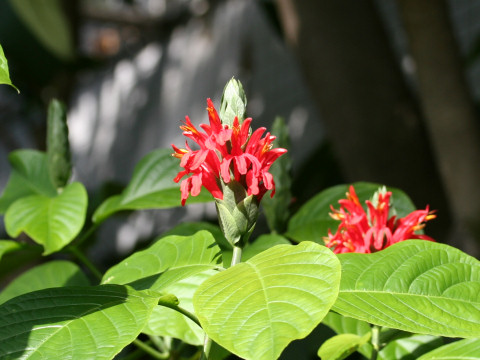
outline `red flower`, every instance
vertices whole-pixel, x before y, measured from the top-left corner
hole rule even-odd
[[[327,247],[333,248],[334,253],[345,253],[349,252],[366,253],[370,253],[378,251],[398,242],[409,239],[421,239],[434,241],[431,237],[419,234],[415,234],[415,231],[422,229],[427,221],[432,219],[436,216],[430,212],[428,205],[425,210],[418,210],[414,211],[403,218],[398,219],[394,216],[389,217],[391,192],[383,191],[378,191],[378,200],[375,204],[370,201],[366,201],[368,211],[368,215],[361,205],[353,187],[351,185],[346,199],[339,200],[340,209],[336,210],[331,206],[333,212],[329,215],[335,219],[341,221],[337,231],[334,235],[329,231],[325,241]]]
[[[286,149],[278,148],[272,149],[272,143],[276,138],[267,132],[263,138],[262,137],[266,129],[261,127],[250,135],[251,118],[245,119],[241,125],[236,117],[231,128],[222,123],[211,100],[207,99],[207,109],[209,117],[209,125],[205,124],[200,125],[202,132],[195,128],[187,116],[185,122],[180,128],[183,130],[183,135],[192,140],[199,146],[199,150],[192,150],[186,141],[185,149],[180,149],[172,144],[175,153],[171,155],[181,159],[180,166],[185,169],[178,173],[173,181],[178,182],[186,175],[192,175],[181,182],[181,197],[183,206],[189,195],[196,196],[200,193],[202,184],[216,199],[223,200],[222,183],[228,184],[232,179],[244,185],[248,195],[256,195],[258,202],[268,190],[272,190],[272,197],[275,191],[275,184],[272,176],[268,171],[270,167],[278,157],[287,152]]]

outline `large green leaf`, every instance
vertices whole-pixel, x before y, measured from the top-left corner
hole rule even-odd
[[[194,308],[204,330],[216,342],[228,350],[243,358],[255,360],[276,359],[287,345],[293,340],[305,337],[315,328],[326,314],[335,300],[340,280],[340,266],[337,258],[327,248],[311,242],[305,242],[298,245],[278,245],[263,252],[245,262],[232,267],[213,276],[200,285],[194,297]]]
[[[331,218],[329,214],[331,211],[330,205],[338,209],[339,207],[338,200],[345,198],[349,187],[346,185],[339,185],[327,189],[318,194],[301,207],[299,211],[289,220],[288,229],[286,235],[296,241],[313,241],[323,244],[323,237],[327,236],[329,228],[333,232],[337,229],[339,222]],[[392,192],[392,204],[395,208],[398,216],[402,217],[415,210],[416,208],[408,197],[403,191],[393,188],[387,188],[387,190]],[[365,200],[371,199],[374,193],[382,186],[378,184],[360,182],[353,185],[361,203],[365,205]]]
[[[156,209],[177,207],[181,205],[180,192],[180,187],[173,180],[179,171],[181,170],[178,159],[171,156],[172,150],[166,149],[160,149],[150,153],[146,156],[136,165],[132,179],[125,190],[119,195],[113,196],[104,201],[96,211],[93,216],[93,222],[100,222],[115,213],[122,210]],[[204,202],[212,201],[213,197],[207,191],[202,191],[199,196],[194,197],[190,196],[187,203]]]
[[[359,319],[374,324],[416,333],[455,337],[480,337],[480,263],[472,257],[450,246],[422,240],[408,240],[394,245],[382,251],[371,254],[340,254],[339,258],[342,264],[342,278],[339,295],[333,309],[341,314]]]
[[[110,359],[136,338],[146,323],[160,295],[149,291],[136,291],[126,286],[112,285],[102,285],[94,287],[64,287],[41,290],[16,297],[0,306],[0,359],[7,359]]]
[[[137,289],[148,289],[157,290],[162,289],[180,280],[219,266],[221,261],[220,250],[211,234],[206,231],[199,231],[195,235],[185,237],[172,235],[161,239],[145,250],[137,252],[111,268],[104,275],[102,283],[129,284]]]
[[[8,182],[4,190],[0,199],[0,214],[4,214],[10,205],[15,201],[22,197],[30,195],[44,195],[50,197],[56,196],[57,192],[50,179],[48,169],[46,153],[34,150],[17,150],[9,154],[9,161],[12,167],[12,171]]]
[[[362,336],[358,336],[360,335],[346,333],[335,336],[325,341],[319,349],[317,355],[323,360],[340,360],[344,359],[357,350],[361,346],[365,345],[370,339],[371,334],[370,332]]]
[[[458,341],[445,345],[434,350],[418,358],[418,360],[480,360],[480,339],[466,339]]]
[[[78,183],[71,183],[60,193],[55,197],[48,197],[44,195],[32,195],[21,198],[13,203],[8,209],[5,216],[5,222],[7,233],[12,237],[17,237],[21,232],[25,232],[29,236],[36,242],[44,246],[44,256],[59,250],[72,241],[82,228],[85,220],[88,199],[86,191],[82,184]]]
[[[396,340],[391,342],[380,351],[377,358],[379,360],[389,360],[393,359],[412,360],[418,359],[421,355],[438,347],[444,344],[442,338],[430,335],[413,335],[411,336]]]
[[[19,91],[12,83],[10,77],[7,59],[6,58],[2,47],[0,44],[0,84],[6,84],[11,86],[17,90],[18,93]]]
[[[10,0],[10,4],[20,18],[23,20],[26,25],[44,46],[54,54],[59,57],[66,60],[73,59],[74,55],[74,48],[71,31],[67,18],[62,9],[62,4],[60,0]]]
[[[71,262],[62,260],[55,260],[35,267],[27,271],[12,281],[0,294],[0,304],[5,302],[17,296],[34,291],[49,288],[65,286],[86,286],[90,285],[88,279],[77,265]]]
[[[187,317],[172,309],[161,306],[156,306],[143,332],[151,335],[168,336],[180,339],[185,342],[194,345],[201,345],[204,340],[204,332],[200,327]],[[175,295],[179,301],[179,306],[188,311],[194,312],[192,301],[193,296],[199,285],[216,273],[213,269],[208,271],[192,276],[165,287],[162,291],[163,292]]]
[[[16,241],[8,240],[0,240],[0,261],[4,254],[7,254],[11,252],[22,249],[25,245]]]

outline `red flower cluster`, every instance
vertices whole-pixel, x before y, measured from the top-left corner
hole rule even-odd
[[[324,238],[327,247],[333,248],[334,253],[345,253],[349,252],[366,253],[372,253],[383,249],[395,243],[409,239],[421,239],[435,241],[430,237],[425,235],[415,234],[415,231],[422,229],[427,221],[432,219],[436,216],[430,212],[428,206],[423,210],[417,210],[398,220],[395,215],[389,218],[391,192],[378,191],[378,201],[375,205],[370,201],[366,201],[368,209],[368,215],[365,211],[360,203],[353,186],[350,186],[346,199],[339,200],[340,209],[336,210],[331,206],[333,213],[329,214],[332,218],[341,221],[337,231],[334,236],[329,229],[328,237]]]
[[[204,124],[200,125],[204,132],[198,131],[187,116],[184,125],[180,126],[183,131],[183,135],[197,143],[200,148],[199,150],[192,150],[186,141],[185,149],[180,149],[172,144],[175,153],[171,155],[181,159],[180,166],[185,168],[177,174],[174,181],[178,183],[183,176],[192,174],[181,182],[181,197],[183,206],[189,195],[196,196],[200,193],[202,184],[216,199],[223,200],[222,181],[227,184],[233,179],[244,185],[248,195],[255,195],[259,202],[267,190],[272,190],[272,197],[275,190],[275,184],[272,176],[268,171],[273,162],[288,150],[281,148],[272,149],[272,142],[276,138],[268,133],[262,138],[266,128],[259,128],[250,135],[250,128],[251,118],[245,119],[241,125],[236,117],[231,128],[227,125],[223,125],[211,100],[207,98],[208,112],[210,125]]]

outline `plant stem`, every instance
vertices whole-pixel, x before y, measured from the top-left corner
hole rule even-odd
[[[380,350],[380,326],[374,325],[373,324],[371,332],[372,330],[372,334],[371,341],[373,348],[371,358],[371,360],[376,360],[378,355],[378,353]]]
[[[234,245],[233,248],[233,253],[231,263],[231,267],[241,262],[242,250],[242,248]]]
[[[145,352],[152,356],[153,358],[158,359],[164,360],[169,358],[170,354],[168,352],[167,354],[161,353],[151,347],[145,343],[137,339],[136,338],[133,342],[134,345],[141,349]]]
[[[197,324],[197,325],[201,327],[201,325],[197,317],[192,313],[168,301],[162,301],[162,299],[160,299],[158,303],[158,305],[164,306],[172,309],[179,312],[187,317]]]
[[[76,256],[84,265],[88,267],[88,268],[91,272],[97,279],[101,280],[103,276],[102,274],[88,258],[75,246],[71,246],[68,250]]]

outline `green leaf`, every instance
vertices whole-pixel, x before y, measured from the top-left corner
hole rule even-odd
[[[423,354],[440,346],[443,344],[443,340],[439,337],[428,335],[413,335],[408,337],[393,341],[387,344],[379,353],[377,359],[382,360],[398,359],[407,360],[416,360]]]
[[[447,345],[442,346],[418,358],[418,360],[463,360],[461,359],[470,360],[476,360],[480,359],[480,339],[466,339],[454,342]]]
[[[55,260],[35,267],[27,271],[12,281],[0,294],[0,304],[5,302],[10,299],[23,294],[34,291],[48,288],[66,286],[86,286],[90,285],[88,279],[77,265],[69,261]]]
[[[227,125],[231,128],[233,126],[234,118],[237,117],[240,124],[242,123],[246,116],[246,110],[247,100],[241,82],[233,78],[226,84],[224,89],[221,101],[221,106],[219,114],[222,124]]]
[[[291,159],[288,152],[276,160],[269,170],[275,181],[275,194],[273,198],[267,195],[262,200],[262,205],[270,230],[279,233],[284,233],[290,216],[289,208],[291,203],[292,197],[290,190],[292,185],[291,173]],[[277,137],[273,144],[277,147],[289,149],[290,145],[287,126],[283,118],[277,118],[272,127],[272,133]]]
[[[172,309],[161,306],[156,306],[143,332],[147,334],[161,336],[168,336],[176,338],[193,345],[201,345],[204,340],[204,333],[202,329],[191,320],[178,312]],[[162,292],[174,294],[180,302],[179,306],[188,311],[194,312],[192,301],[193,295],[199,285],[217,272],[208,269],[208,271],[183,279],[162,289]]]
[[[57,192],[50,179],[48,169],[46,154],[42,152],[33,150],[18,150],[10,153],[9,157],[9,161],[12,167],[12,171],[8,182],[0,199],[0,214],[4,214],[10,205],[15,201],[23,197],[36,194],[51,197],[57,196]]]
[[[368,333],[363,336],[361,336],[354,334],[343,334],[337,335],[325,341],[319,349],[317,355],[323,360],[340,360],[344,359],[357,350],[361,346],[365,344],[369,341],[371,337],[371,333]]]
[[[218,245],[222,250],[227,249],[232,249],[232,247],[225,238],[219,226],[211,223],[203,222],[184,222],[186,223],[181,223],[176,226],[168,231],[162,234],[160,238],[172,235],[188,236],[192,236],[197,232],[203,230],[210,232],[213,236]]]
[[[44,255],[48,255],[61,249],[73,240],[80,231],[83,226],[85,219],[88,199],[86,191],[82,184],[78,183],[71,183],[63,191],[55,197],[49,197],[42,195],[32,195],[21,198],[13,203],[8,209],[5,216],[5,222],[7,233],[12,237],[17,237],[21,232],[25,232],[29,236],[36,242],[44,246]]]
[[[184,237],[172,235],[161,239],[146,249],[135,253],[107,271],[102,279],[102,283],[129,284],[139,290],[147,289],[160,290],[176,282],[194,275],[218,267],[220,260],[220,250],[211,234],[206,231],[201,231],[192,236]]]
[[[289,222],[286,236],[296,241],[314,241],[323,244],[323,237],[327,236],[329,228],[333,232],[337,229],[339,222],[331,218],[329,214],[331,211],[330,205],[338,209],[339,207],[338,200],[345,198],[348,190],[348,185],[339,185],[326,189],[317,195],[301,207],[299,211],[293,216]],[[417,209],[403,191],[393,188],[387,188],[387,190],[392,192],[392,205],[396,208],[398,217],[402,217]],[[371,198],[381,185],[372,183],[358,182],[353,185],[361,203],[365,205],[365,201]]]
[[[160,149],[150,153],[141,160],[135,168],[133,176],[127,187],[121,194],[109,198],[103,202],[93,215],[93,221],[97,223],[102,221],[116,212],[123,210],[156,209],[177,207],[181,206],[180,187],[173,180],[181,168],[180,168],[178,159],[171,156],[172,151],[167,149]],[[207,191],[202,191],[199,196],[194,197],[190,196],[186,203],[208,202],[214,199]]]
[[[56,56],[65,60],[71,60],[74,56],[74,48],[72,35],[68,20],[62,9],[62,4],[60,0],[10,0],[10,4],[18,16],[23,20],[26,25],[44,46]]]
[[[199,286],[193,300],[195,312],[208,336],[226,349],[243,358],[253,360],[276,359],[291,341],[305,337],[315,328],[326,314],[335,300],[340,279],[340,267],[337,257],[325,247],[309,242],[296,245],[278,245],[263,252],[247,261],[234,266],[211,277]]]
[[[371,331],[371,326],[366,322],[355,319],[350,317],[346,317],[333,312],[329,312],[322,321],[322,323],[329,327],[338,334],[348,333],[353,334],[359,335],[363,335]]]
[[[19,94],[21,92],[12,84],[9,73],[8,63],[3,50],[2,46],[0,44],[0,84],[4,84],[9,85],[16,89]]]
[[[58,188],[63,188],[67,183],[71,175],[72,167],[70,157],[70,149],[68,137],[68,130],[65,105],[53,98],[49,105],[48,112],[47,135],[47,152],[49,172],[50,178],[53,184]]]
[[[40,290],[17,297],[0,306],[0,358],[5,359],[111,359],[136,338],[146,323],[160,296],[156,293],[147,291],[137,292],[126,286],[112,285],[103,285],[94,287],[64,287]]]
[[[352,317],[374,324],[416,333],[453,337],[480,337],[480,263],[472,257],[450,246],[422,240],[406,240],[374,254],[342,254],[338,256],[342,264],[342,278],[339,295],[333,310],[343,315]]]
[[[7,254],[21,249],[24,248],[24,244],[20,243],[16,241],[8,240],[0,240],[0,261],[4,254]]]

